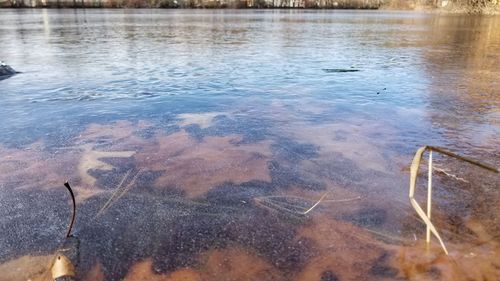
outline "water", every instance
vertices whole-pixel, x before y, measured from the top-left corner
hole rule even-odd
[[[435,171],[434,219],[451,253],[446,257],[435,240],[426,251],[424,227],[408,203],[409,164],[417,147],[428,144],[441,146],[496,166],[500,165],[500,84],[500,48],[499,17],[483,17],[371,11],[210,10],[0,10],[0,58],[22,73],[0,82],[0,254],[0,280],[21,280],[51,277],[47,270],[51,256],[62,243],[70,212],[62,183],[68,179],[77,193],[78,213],[74,233],[80,238],[78,273],[81,280],[157,280],[322,280],[434,279],[447,280],[499,276],[498,176],[447,158],[435,156],[440,170]],[[425,169],[419,193],[424,194]],[[308,211],[326,193],[321,203]]]

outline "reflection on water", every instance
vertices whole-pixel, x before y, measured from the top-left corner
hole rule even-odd
[[[500,58],[497,54],[500,46],[500,30],[494,28],[500,24],[500,18],[496,17],[487,20],[480,17],[448,18],[435,20],[433,24],[434,30],[431,34],[434,42],[432,50],[427,51],[425,57],[429,61],[428,72],[441,78],[432,80],[432,90],[440,94],[428,97],[431,104],[448,104],[440,111],[435,110],[430,114],[433,122],[441,124],[447,139],[451,139],[450,143],[462,143],[457,145],[462,149],[469,146],[480,147],[476,153],[486,151],[491,154],[498,153],[498,139],[500,135],[499,125],[500,87],[498,79],[500,72],[499,68]],[[435,31],[440,30],[442,26],[448,27],[449,33],[446,37]],[[458,22],[458,24],[450,26],[450,22]],[[455,87],[448,87],[449,83]]]
[[[436,243],[424,246],[425,228],[408,204],[408,167],[414,151],[423,144],[441,145],[497,166],[500,162],[499,93],[500,38],[498,17],[461,17],[406,13],[307,11],[210,11],[2,10],[0,18],[0,58],[23,73],[0,82],[0,234],[0,280],[47,280],[52,253],[60,246],[70,212],[62,183],[69,178],[77,194],[78,214],[75,232],[80,240],[78,274],[81,280],[475,280],[493,280],[500,275],[499,212],[498,176],[443,157],[436,157],[434,219],[451,253],[446,257]],[[419,182],[425,182],[425,169]]]

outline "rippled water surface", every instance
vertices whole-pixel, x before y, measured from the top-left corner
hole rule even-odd
[[[262,10],[0,10],[0,58],[21,73],[0,82],[0,280],[48,280],[52,256],[62,244],[70,215],[69,198],[62,184],[69,179],[77,196],[77,219],[74,231],[79,240],[77,270],[79,280],[496,280],[500,275],[499,178],[496,174],[435,154],[433,218],[451,255],[446,256],[435,239],[425,247],[425,227],[408,203],[409,169],[414,152],[422,145],[438,145],[498,167],[500,162],[500,18],[410,13],[380,12]],[[422,166],[417,198],[424,199],[426,171]]]

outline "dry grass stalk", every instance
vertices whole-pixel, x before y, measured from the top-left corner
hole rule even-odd
[[[423,154],[427,149],[431,153],[434,151],[474,165],[493,172],[497,173],[499,172],[497,168],[481,163],[477,161],[448,151],[441,148],[429,146],[425,146],[418,149],[412,161],[410,172],[410,179],[409,198],[411,204],[417,213],[426,225],[428,234],[427,243],[430,243],[430,233],[432,233],[438,240],[445,253],[448,255],[448,251],[438,231],[430,220],[431,192],[432,182],[431,178],[432,174],[432,154],[430,154],[429,165],[428,195],[427,215],[418,203],[415,198],[416,183],[418,174],[418,170],[422,159]]]
[[[98,212],[96,215],[96,218],[103,214],[106,211],[118,200],[123,196],[132,188],[138,177],[141,174],[142,170],[141,168],[134,176],[126,186],[124,186],[124,183],[129,176],[131,172],[131,170],[128,171],[124,176],[118,185],[115,191],[112,195],[108,200]]]

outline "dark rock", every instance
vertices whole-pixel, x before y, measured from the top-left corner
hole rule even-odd
[[[13,68],[9,66],[2,62],[0,62],[0,80],[3,79],[5,79],[17,73]]]
[[[355,69],[351,68],[352,69],[321,69],[325,72],[328,73],[341,73],[352,72],[356,72],[360,71],[359,69]]]

